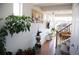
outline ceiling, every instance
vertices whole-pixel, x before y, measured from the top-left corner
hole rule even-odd
[[[34,3],[35,6],[41,7],[52,6],[63,5],[73,5],[70,3]]]

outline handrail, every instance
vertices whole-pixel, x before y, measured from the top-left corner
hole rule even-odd
[[[58,31],[56,31],[56,49],[57,47],[57,46],[58,34],[60,32],[71,25],[72,25],[72,23],[68,25],[62,29]]]
[[[71,25],[72,25],[72,23],[68,25],[62,29],[57,32],[60,32]]]

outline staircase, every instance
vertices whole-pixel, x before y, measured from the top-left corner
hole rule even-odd
[[[71,38],[71,32],[70,32],[64,31],[66,32],[61,32],[60,35],[61,40],[64,40],[69,38],[70,36]]]
[[[57,30],[56,37],[56,48],[60,53],[57,54],[65,55],[69,55],[70,46],[70,42],[71,32],[70,28],[72,24],[70,24],[68,25],[62,29],[58,31]]]

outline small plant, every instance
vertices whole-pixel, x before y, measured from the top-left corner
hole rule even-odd
[[[23,50],[22,49],[18,49],[18,52],[17,50],[16,55],[23,55]]]
[[[57,30],[54,28],[51,29],[52,36],[55,36]]]
[[[12,55],[13,53],[9,51],[8,52],[7,50],[6,55]]]
[[[55,28],[52,28],[53,31],[55,31]]]
[[[33,48],[29,48],[25,50],[24,49],[24,54],[27,55],[35,55],[35,49]]]
[[[34,54],[33,53],[32,48],[28,48],[27,50],[27,54],[30,55]]]

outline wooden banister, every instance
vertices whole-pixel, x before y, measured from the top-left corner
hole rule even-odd
[[[72,25],[72,23],[66,26],[62,29],[58,31],[56,31],[56,49],[57,47],[58,41],[57,43],[58,39],[59,33],[66,29],[67,28],[71,25]]]
[[[57,32],[60,32],[64,30],[64,29],[70,27],[68,26],[72,25],[72,23],[68,25],[62,29]]]

